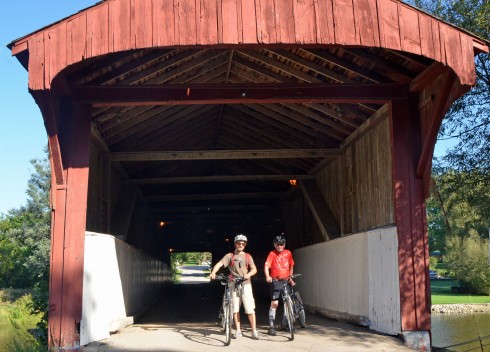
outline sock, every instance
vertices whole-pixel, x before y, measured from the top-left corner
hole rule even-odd
[[[275,319],[276,313],[276,309],[270,308],[269,311],[269,325],[272,329],[274,326]]]

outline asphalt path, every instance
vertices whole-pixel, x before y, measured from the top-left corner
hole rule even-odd
[[[328,351],[349,352],[374,351],[414,351],[407,347],[396,337],[375,333],[367,328],[324,318],[307,313],[307,328],[297,327],[294,340],[290,342],[289,335],[284,331],[273,337],[267,335],[267,321],[269,298],[267,285],[259,280],[253,282],[256,303],[257,325],[262,339],[258,341],[252,339],[250,327],[245,313],[241,314],[243,337],[232,340],[230,347],[225,345],[225,339],[218,324],[218,313],[224,288],[217,281],[209,281],[200,268],[186,268],[180,284],[169,285],[165,290],[160,300],[145,314],[137,319],[136,323],[114,334],[108,339],[92,343],[81,348],[85,352],[107,352],[111,351],[128,352],[187,352],[194,351],[199,352],[232,350],[236,352],[254,351],[281,352],[297,351],[320,352]],[[278,313],[278,322],[282,313]]]
[[[181,277],[179,284],[195,284],[208,283],[210,282],[209,275],[204,273],[205,270],[209,270],[209,266],[197,265],[192,266],[179,266],[178,268],[181,272],[180,279]]]

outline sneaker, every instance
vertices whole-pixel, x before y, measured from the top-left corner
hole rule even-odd
[[[255,341],[256,340],[260,340],[260,337],[259,332],[255,330],[254,332],[253,330],[252,337]]]
[[[268,335],[272,336],[276,336],[277,334],[275,328],[271,327],[270,329],[269,327],[268,334]]]
[[[235,339],[242,337],[242,332],[239,330],[235,332],[233,336],[234,340]]]

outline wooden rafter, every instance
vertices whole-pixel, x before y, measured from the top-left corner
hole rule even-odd
[[[207,151],[203,150],[199,151],[179,151],[125,152],[115,152],[111,153],[111,157],[112,161],[152,161],[175,160],[206,160],[239,159],[273,159],[296,158],[315,158],[334,157],[338,155],[339,150],[335,149],[285,149],[281,150],[223,150]]]
[[[408,92],[407,86],[403,84],[320,84],[299,84],[295,85],[285,84],[241,84],[225,85],[221,84],[155,85],[125,86],[80,86],[72,87],[73,100],[77,103],[87,103],[97,107],[101,106],[150,105],[176,105],[262,103],[321,102],[354,103],[362,102],[367,103],[384,103],[393,100],[406,99]]]
[[[177,183],[199,183],[222,182],[238,182],[261,181],[278,181],[299,180],[312,179],[313,175],[295,175],[292,174],[288,175],[253,175],[231,176],[213,176],[191,177],[172,177],[156,178],[134,179],[129,179],[124,182],[128,184],[154,184]]]
[[[219,200],[254,199],[274,199],[282,196],[285,192],[244,192],[242,193],[233,193],[211,194],[179,194],[175,195],[171,194],[164,195],[148,196],[145,199],[150,202],[169,202],[196,201]]]

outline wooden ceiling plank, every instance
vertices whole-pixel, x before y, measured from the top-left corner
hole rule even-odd
[[[295,69],[291,66],[274,59],[257,51],[245,51],[241,50],[240,53],[264,64],[272,67],[279,71],[283,71],[286,76],[292,76],[305,82],[314,83],[321,83],[321,80],[302,71]]]
[[[329,126],[336,130],[339,130],[345,134],[349,135],[352,131],[352,128],[357,128],[358,124],[343,116],[341,112],[333,109],[325,105],[318,103],[305,103],[304,105],[322,113],[333,118],[338,120],[347,125],[352,127],[348,129],[339,124],[334,121],[331,121],[331,119],[327,119],[322,116],[318,115],[313,112],[311,112],[308,116],[316,119],[320,122]],[[287,106],[292,105],[291,103]]]
[[[232,133],[234,138],[238,141],[246,140],[248,145],[250,141],[249,137],[241,139],[241,136],[252,136],[254,140],[260,144],[255,143],[258,146],[263,146],[267,148],[272,147],[271,142],[275,142],[275,145],[281,145],[287,148],[293,148],[300,143],[298,138],[290,133],[286,132],[286,133],[282,130],[276,130],[272,132],[273,128],[268,129],[258,126],[259,122],[255,122],[250,113],[246,114],[238,110],[232,113],[227,111],[226,120],[223,125],[227,128],[227,133]],[[244,143],[242,142],[240,147],[244,148]],[[259,123],[263,125],[263,121]],[[241,126],[240,129],[236,127]]]
[[[338,56],[331,54],[325,49],[307,49],[301,48],[300,50],[304,52],[314,56],[326,62],[336,66],[344,70],[349,72],[353,75],[357,76],[373,83],[394,83],[391,79],[378,74],[377,73],[357,65],[356,64]]]
[[[296,135],[298,130],[306,134],[306,137],[310,139],[314,138],[323,145],[326,135],[339,140],[343,140],[339,136],[323,126],[318,124],[313,121],[309,121],[306,117],[300,114],[294,114],[294,109],[293,111],[285,109],[285,108],[275,104],[259,105],[259,104],[248,105],[250,108],[276,121],[282,125],[288,126],[288,133]]]
[[[176,126],[171,126],[160,133],[156,131],[148,139],[145,144],[140,145],[147,150],[164,150],[169,148],[176,149],[185,149],[189,148],[193,150],[200,148],[208,149],[212,147],[212,141],[209,137],[215,129],[215,118],[217,111],[215,111],[208,114],[202,114],[198,117],[191,117],[184,119],[180,119],[173,124]],[[218,110],[215,105],[212,110]]]
[[[254,116],[256,120],[271,126],[274,131],[274,135],[278,130],[285,132],[285,138],[291,140],[297,139],[297,143],[301,145],[311,145],[318,144],[312,139],[315,139],[323,144],[323,140],[325,139],[325,135],[317,132],[308,127],[293,120],[289,117],[281,116],[262,105],[256,104],[246,106],[242,105],[231,106],[236,110],[239,110],[245,114]]]
[[[323,66],[307,60],[287,50],[283,49],[276,49],[272,50],[267,50],[276,55],[280,56],[296,64],[301,65],[306,69],[324,77],[332,81],[340,83],[357,83],[357,81],[349,78],[346,76],[332,70],[327,67]]]
[[[253,63],[245,59],[239,55],[235,55],[234,60],[234,64],[239,67],[243,67],[267,78],[279,83],[283,82],[284,83],[297,83],[297,80],[290,78],[270,70],[262,66],[253,64]],[[240,50],[236,53],[241,54]]]
[[[144,142],[144,138],[155,131],[162,128],[166,128],[171,124],[180,119],[186,118],[189,119],[193,117],[193,113],[197,111],[201,112],[211,110],[214,106],[205,106],[195,105],[193,106],[189,106],[185,109],[180,109],[176,107],[170,110],[166,110],[163,115],[159,115],[153,116],[148,122],[138,125],[124,131],[124,133],[119,133],[117,137],[109,140],[111,144],[123,141],[130,144],[140,141]]]
[[[322,113],[330,117],[330,118],[327,118],[318,114],[313,111],[298,104],[282,104],[297,112],[307,116],[310,118],[315,120],[324,125],[331,127],[334,131],[338,131],[345,135],[343,136],[336,132],[336,139],[341,139],[342,141],[345,136],[350,134],[358,126],[350,121],[346,123],[345,118],[341,117],[340,113],[324,105],[320,104],[313,104],[315,103],[307,104],[302,104]],[[331,120],[332,117],[339,120],[348,125],[351,128],[347,128],[336,122]]]
[[[130,130],[130,133],[134,133],[134,129],[144,126],[145,123],[153,118],[168,115],[170,111],[174,111],[180,109],[173,106],[140,106],[142,107],[137,107],[130,113],[123,113],[115,117],[103,124],[98,124],[108,138],[117,138],[116,136],[126,131]]]
[[[347,49],[343,48],[342,51],[360,59],[370,65],[376,65],[377,69],[380,69],[388,73],[389,76],[396,78],[396,81],[403,83],[409,83],[412,79],[414,75],[411,71],[409,71],[398,65],[392,63],[375,55],[367,53],[365,50],[357,49]]]
[[[159,75],[149,79],[145,79],[145,84],[158,84],[167,83],[173,81],[177,77],[187,72],[192,72],[197,67],[205,65],[210,62],[214,62],[216,63],[221,61],[226,62],[227,56],[227,51],[203,50],[204,51],[199,51],[199,55],[193,55],[192,59],[170,70],[168,69],[167,64],[165,68],[164,66],[165,73]]]

